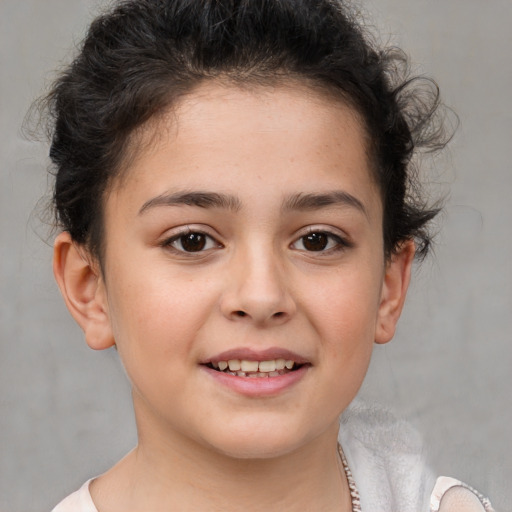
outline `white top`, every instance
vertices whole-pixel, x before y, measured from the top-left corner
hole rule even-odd
[[[80,489],[67,497],[52,510],[52,512],[98,512],[95,506],[89,491],[89,485],[92,479],[84,483]]]
[[[494,512],[489,501],[472,488],[455,479],[444,477],[436,479],[424,461],[420,437],[408,424],[397,419],[385,410],[355,401],[341,416],[339,439],[360,494],[362,512]],[[54,508],[52,512],[98,512],[89,492],[90,479],[77,491],[69,496]]]

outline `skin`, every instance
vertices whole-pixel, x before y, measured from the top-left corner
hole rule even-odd
[[[388,262],[384,259],[381,199],[368,165],[364,131],[356,113],[346,105],[296,84],[249,90],[209,82],[185,97],[173,111],[145,129],[146,142],[122,178],[112,189],[105,200],[105,255],[102,274],[96,261],[64,232],[55,242],[54,272],[69,309],[84,331],[87,343],[96,350],[116,345],[131,382],[139,439],[138,447],[109,472],[93,481],[90,492],[100,512],[123,510],[351,510],[348,488],[336,456],[338,416],[354,398],[367,370],[374,342],[385,343],[391,339],[404,302],[415,246],[407,241]],[[200,364],[227,350],[240,348],[259,351],[278,348],[293,351],[309,363],[302,377],[292,385],[269,396],[248,396],[221,384]],[[193,192],[222,194],[230,200],[217,205],[171,204],[178,196]],[[189,231],[207,234],[205,250],[186,253],[181,236]],[[312,231],[327,240],[326,250],[309,250],[305,236]],[[331,205],[296,200],[307,194],[330,195]]]

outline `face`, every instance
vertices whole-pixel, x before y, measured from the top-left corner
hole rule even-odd
[[[355,396],[367,369],[374,341],[388,341],[386,326],[391,321],[387,275],[393,264],[384,260],[382,229],[382,205],[368,165],[363,130],[356,114],[349,107],[296,86],[248,91],[208,83],[183,100],[175,111],[148,129],[148,142],[106,199],[104,282],[101,288],[108,327],[133,386],[135,409],[141,437],[164,435],[180,442],[190,442],[236,457],[267,457],[282,454],[337,429],[337,417]]]

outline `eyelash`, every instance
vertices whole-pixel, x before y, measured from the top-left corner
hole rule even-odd
[[[347,239],[346,239],[337,234],[335,234],[329,231],[315,228],[311,228],[290,245],[290,247],[307,253],[327,254],[342,251],[353,246]],[[319,235],[325,237],[326,239],[327,246],[318,250],[311,249],[309,250],[304,246],[304,242],[308,237],[312,237],[314,235]],[[293,246],[302,241],[303,248],[297,248]]]
[[[214,248],[220,248],[223,246],[210,235],[200,230],[188,229],[176,234],[171,237],[164,240],[160,245],[162,247],[180,254],[187,255],[194,255],[199,254]],[[199,246],[198,250],[186,250],[183,244],[187,236],[190,238],[192,236],[196,236],[203,237],[204,245]],[[181,247],[180,249],[174,245],[178,243]]]
[[[290,244],[290,248],[307,253],[327,254],[345,250],[346,249],[352,247],[352,244],[342,237],[329,231],[315,228],[311,228],[304,234]],[[210,235],[200,230],[196,230],[190,228],[172,236],[161,243],[161,247],[171,250],[177,253],[189,256],[196,255],[215,248],[223,248],[222,244]],[[309,237],[313,238],[314,235],[317,239],[312,239],[308,242],[315,243],[321,242],[319,249],[308,249],[304,244],[305,240]],[[198,243],[197,250],[187,250],[183,245],[187,236],[192,243]],[[200,238],[195,241],[191,239],[192,235]],[[298,243],[302,243],[302,248],[295,247]],[[178,247],[174,244],[179,244],[181,248]],[[325,247],[321,247],[325,243]]]

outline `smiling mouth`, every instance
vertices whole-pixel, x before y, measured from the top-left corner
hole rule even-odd
[[[297,370],[305,364],[299,364],[292,360],[278,359],[260,361],[232,359],[225,361],[213,361],[206,364],[206,366],[214,370],[230,375],[249,378],[269,378],[278,377]]]

